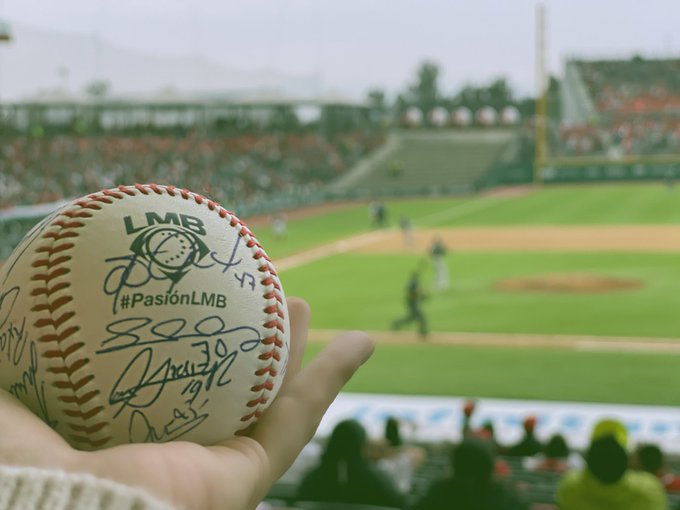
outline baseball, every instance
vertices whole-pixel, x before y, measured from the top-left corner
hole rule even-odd
[[[79,450],[93,450],[125,443],[185,440],[207,445],[223,440],[254,423],[276,396],[285,373],[289,349],[289,325],[285,295],[271,261],[248,228],[230,212],[205,197],[170,186],[136,185],[101,191],[72,202],[47,217],[28,233],[0,270],[0,384]]]

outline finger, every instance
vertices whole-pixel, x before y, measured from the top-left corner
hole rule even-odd
[[[283,385],[287,384],[300,370],[308,337],[308,331],[310,316],[310,309],[308,304],[302,299],[295,297],[289,297],[287,300],[288,311],[290,320],[290,349],[286,372],[284,379]]]
[[[0,463],[15,462],[24,463],[28,465],[46,465],[45,459],[49,457],[49,461],[57,465],[72,451],[66,441],[62,438],[35,414],[28,409],[24,404],[4,390],[0,389],[0,431]]]
[[[271,479],[265,482],[265,486],[274,482],[287,470],[303,448],[313,436],[324,414],[341,389],[354,373],[370,356],[374,349],[374,344],[365,333],[356,331],[344,333],[335,338],[318,356],[307,365],[290,381],[257,424],[250,436],[260,443],[269,460],[271,469]]]
[[[295,297],[290,297],[286,299],[290,323],[290,340],[289,353],[285,373],[280,392],[299,371],[301,367],[308,336],[308,330],[310,311],[309,305],[302,299]],[[254,428],[256,424],[254,423],[236,433],[240,436],[249,436]]]

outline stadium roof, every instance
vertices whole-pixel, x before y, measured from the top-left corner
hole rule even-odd
[[[306,97],[299,97],[285,96],[274,93],[268,94],[243,95],[219,94],[184,94],[167,91],[156,94],[134,95],[113,95],[102,98],[93,98],[83,95],[75,96],[59,90],[43,91],[40,96],[20,101],[16,101],[9,104],[25,106],[40,105],[121,107],[128,107],[132,105],[168,107],[215,106],[242,106],[246,107],[265,106],[341,106],[357,108],[368,108],[368,102],[361,100],[355,100],[336,95],[330,95]]]

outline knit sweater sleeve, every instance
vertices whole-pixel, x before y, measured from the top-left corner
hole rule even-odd
[[[21,467],[0,466],[0,510],[177,510],[176,508],[154,497],[141,489],[131,487],[85,474],[68,473],[56,470]]]

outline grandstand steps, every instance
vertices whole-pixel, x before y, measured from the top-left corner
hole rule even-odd
[[[388,136],[385,144],[366,158],[362,160],[345,174],[330,185],[330,189],[334,191],[341,191],[351,189],[377,166],[382,165],[399,149],[401,142],[400,137],[393,134]]]
[[[505,129],[475,130],[460,131],[398,131],[392,134],[387,145],[374,157],[364,161],[343,178],[332,184],[331,189],[336,192],[351,192],[359,196],[383,195],[437,194],[467,193],[476,190],[476,183],[498,159],[515,137],[515,131]]]

